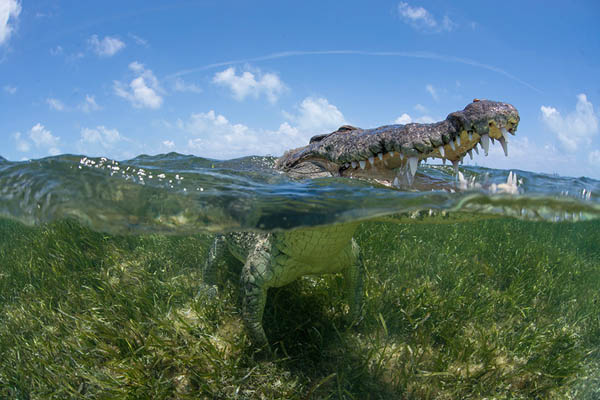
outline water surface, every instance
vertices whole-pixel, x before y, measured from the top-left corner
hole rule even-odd
[[[451,213],[459,218],[466,212],[472,217],[509,216],[530,220],[557,221],[576,221],[600,218],[600,181],[584,177],[573,178],[515,170],[511,171],[468,166],[461,168],[458,177],[451,167],[436,165],[420,165],[412,187],[393,188],[356,179],[336,178],[294,181],[273,168],[275,158],[254,156],[224,161],[220,161],[173,153],[154,156],[142,155],[130,160],[122,161],[73,155],[64,155],[22,162],[11,162],[0,158],[0,216],[12,218],[27,224],[37,224],[65,218],[73,218],[93,229],[113,233],[172,233],[223,232],[235,230],[261,230],[266,231],[396,216],[435,215]]]

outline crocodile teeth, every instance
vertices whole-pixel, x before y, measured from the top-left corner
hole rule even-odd
[[[399,156],[400,160],[403,160],[404,156],[403,153],[399,152]]]
[[[456,160],[452,161],[452,162],[454,170],[454,173],[457,174],[458,172],[459,162]]]
[[[504,138],[500,138],[499,141],[501,145],[503,150],[506,157],[508,157],[508,151],[507,142]]]
[[[473,148],[478,155],[479,155],[478,143],[477,145],[477,142]]]
[[[439,146],[438,150],[441,156],[444,157],[445,155],[444,148],[443,146]]]
[[[383,160],[383,155],[382,153],[378,153],[377,156],[380,160],[380,161]],[[393,156],[393,154],[391,151],[391,155]]]
[[[506,128],[501,128],[500,130],[504,139],[508,142],[508,132]]]
[[[495,139],[492,137],[490,137],[492,145],[495,144]]]
[[[452,150],[455,151],[456,151],[456,149],[454,141],[450,141],[450,143],[449,143]]]
[[[389,153],[391,158],[392,157],[394,156],[394,151],[390,151]]]
[[[473,160],[473,157],[472,150],[468,150],[468,152],[467,152],[471,160]]]
[[[352,161],[351,164],[352,168],[357,168],[357,163],[354,161]]]
[[[369,163],[373,166],[374,164],[374,157],[372,156],[368,158]]]
[[[360,168],[364,170],[366,165],[366,162],[364,160],[360,160],[359,162]]]
[[[456,141],[456,145],[459,146],[460,146],[461,142],[460,140],[460,136],[457,136]]]
[[[408,162],[412,176],[414,176],[416,173],[418,162],[418,161],[417,157],[409,157],[408,160]]]
[[[469,142],[470,141],[474,140],[473,139],[473,134],[469,132],[468,135]]]
[[[486,157],[487,156],[489,151],[489,139],[490,139],[489,135],[486,134],[481,137],[481,145],[485,152]]]
[[[348,163],[344,163],[344,168],[347,168],[345,169],[349,168],[350,164]]]

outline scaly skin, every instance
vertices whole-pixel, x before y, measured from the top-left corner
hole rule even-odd
[[[381,183],[397,186],[407,183],[412,184],[418,162],[429,157],[449,159],[457,166],[459,161],[480,142],[486,153],[490,138],[498,139],[505,148],[507,133],[515,134],[519,119],[518,111],[510,104],[476,99],[463,110],[451,114],[442,122],[427,124],[390,125],[368,130],[345,126],[332,133],[313,137],[307,146],[286,152],[276,163],[276,167],[294,178],[315,178],[333,176],[347,176],[376,180]],[[243,294],[243,319],[253,343],[258,347],[271,351],[262,325],[262,319],[268,288],[283,286],[305,275],[343,272],[346,281],[347,295],[350,305],[350,317],[355,318],[359,315],[362,297],[363,266],[359,248],[353,238],[358,222],[328,226],[305,228],[268,234],[241,232],[218,236],[210,250],[205,270],[205,282],[213,284],[218,260],[228,251],[244,263],[241,279]]]

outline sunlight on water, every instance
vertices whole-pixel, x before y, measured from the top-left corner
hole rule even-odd
[[[394,215],[394,219],[399,219],[436,223],[449,213],[460,220],[461,214],[468,213],[469,219],[491,216],[509,216],[527,220],[572,221],[600,218],[600,182],[589,178],[572,178],[521,171],[511,171],[465,166],[455,176],[452,167],[420,165],[414,186],[400,190],[354,179],[333,178],[294,182],[273,168],[275,158],[269,157],[252,157],[220,161],[172,153],[157,156],[141,156],[121,162],[105,158],[65,155],[24,162],[0,161],[0,215],[29,224],[36,224],[66,218],[74,218],[96,230],[118,233],[161,232],[165,233],[220,232],[243,229],[256,230],[273,230],[381,218]]]

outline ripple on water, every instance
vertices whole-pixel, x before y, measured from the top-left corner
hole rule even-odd
[[[136,233],[159,232],[167,233],[220,232],[243,229],[273,230],[393,217],[396,221],[440,223],[449,218],[453,221],[494,215],[546,221],[575,221],[600,218],[600,181],[587,178],[573,178],[515,170],[511,171],[476,167],[461,167],[458,176],[454,175],[452,166],[420,166],[413,187],[401,189],[388,188],[377,183],[344,178],[329,178],[295,182],[273,168],[275,158],[254,156],[222,161],[172,153],[153,156],[142,155],[128,161],[118,161],[105,158],[65,155],[23,162],[10,162],[0,157],[0,215],[29,224],[37,224],[64,218],[74,218],[97,230],[115,233]]]

